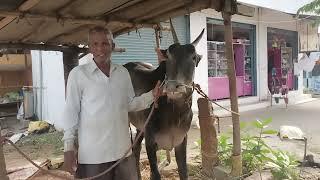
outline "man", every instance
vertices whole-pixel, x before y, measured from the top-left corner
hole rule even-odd
[[[78,164],[75,176],[79,178],[92,177],[106,170],[122,157],[131,144],[128,128],[128,112],[142,110],[150,107],[154,99],[160,94],[159,83],[156,86],[154,90],[144,94],[139,97],[135,97],[133,88],[128,71],[122,66],[111,63],[111,54],[114,47],[112,34],[109,30],[102,27],[95,27],[89,31],[88,42],[89,40],[89,50],[93,55],[94,59],[87,64],[76,67],[70,72],[67,85],[66,100],[66,106],[64,114],[64,153],[65,163],[64,168],[72,174],[75,163],[75,152],[74,144],[76,129],[78,132]],[[133,180],[137,179],[137,174],[134,157],[130,152],[129,156],[111,171],[98,179],[109,180]]]

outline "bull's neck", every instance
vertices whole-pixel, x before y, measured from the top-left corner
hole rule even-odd
[[[168,99],[168,102],[172,103],[174,106],[174,107],[178,108],[182,110],[186,109],[191,108],[192,102],[192,93],[193,92],[189,93],[180,98],[172,99]]]

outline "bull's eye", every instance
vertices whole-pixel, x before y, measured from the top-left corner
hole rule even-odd
[[[193,61],[196,62],[197,58],[195,54],[193,57]]]

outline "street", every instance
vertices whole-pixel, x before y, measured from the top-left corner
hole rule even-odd
[[[271,117],[273,120],[269,127],[271,129],[279,131],[280,126],[284,125],[293,126],[299,127],[305,134],[308,139],[308,153],[318,154],[316,155],[320,157],[320,132],[319,128],[320,118],[320,98],[312,101],[304,103],[293,105],[289,105],[287,109],[285,106],[274,106],[245,112],[241,113],[240,119],[242,122],[246,122],[253,121],[257,119],[263,120]],[[281,141],[277,136],[266,137],[266,141],[273,147],[283,149],[296,154],[299,158],[303,157],[304,147],[304,142],[295,140],[287,140]],[[220,120],[221,133],[227,132],[231,130],[231,124],[232,126],[231,118],[230,118]]]

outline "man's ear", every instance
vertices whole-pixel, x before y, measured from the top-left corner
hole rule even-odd
[[[112,42],[112,49],[113,51],[115,47],[115,43],[113,42]]]
[[[163,50],[164,49],[160,49],[162,56],[166,58],[167,59],[168,58],[167,53],[167,49]]]

